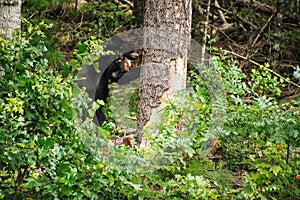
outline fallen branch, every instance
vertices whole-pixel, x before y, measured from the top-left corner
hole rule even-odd
[[[253,42],[251,46],[254,47],[258,40],[260,36],[263,32],[264,30],[270,22],[274,15],[271,15],[264,25],[259,32]]]
[[[224,24],[228,24],[224,15],[221,9],[220,10],[220,6],[217,0],[215,0],[214,5],[216,9],[217,7],[218,13],[221,19]]]
[[[276,12],[276,8],[272,6],[265,4],[259,2],[254,0],[235,0],[236,4],[240,5],[245,7],[245,6],[254,8],[257,11],[262,12],[260,13],[272,14]]]
[[[129,5],[131,9],[132,8],[134,7],[133,3],[128,0],[119,0],[122,2]]]
[[[226,52],[227,52],[233,55],[248,61],[253,64],[257,66],[258,66],[262,65],[258,63],[250,59],[249,59],[246,57],[231,51],[226,50]],[[297,84],[289,80],[286,80],[288,79],[284,77],[279,74],[268,68],[266,68],[266,70],[272,73],[278,77],[286,81],[299,88],[300,88],[300,85]]]
[[[218,10],[222,11],[223,12],[228,16],[229,15],[233,16],[239,20],[243,23],[248,25],[252,27],[254,28],[252,29],[257,29],[257,26],[250,22],[245,19],[239,15],[235,12],[230,11],[221,7],[219,7],[215,5],[213,6]]]
[[[134,7],[133,3],[129,2],[131,1],[125,0],[114,0],[114,1],[118,6],[119,4],[121,8],[126,8],[133,9],[133,5]]]

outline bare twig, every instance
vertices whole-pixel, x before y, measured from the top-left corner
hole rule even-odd
[[[245,6],[249,6],[260,12],[270,14],[272,14],[276,12],[276,8],[272,6],[265,4],[259,2],[255,0],[236,0],[235,2],[240,5]]]
[[[226,18],[225,17],[221,9],[220,10],[220,6],[217,0],[215,0],[214,5],[218,11],[220,17],[224,24],[227,24]]]
[[[138,119],[136,117],[126,116],[125,115],[126,118],[132,120],[136,121]]]
[[[131,8],[129,9],[132,9],[134,5],[133,4],[133,3],[127,0],[115,0],[113,1],[117,4],[121,4],[123,6],[127,7],[127,6]]]
[[[202,17],[204,15],[204,11],[202,10],[205,10],[201,7],[201,3],[197,0],[194,0],[193,2],[193,6],[196,11],[198,11],[198,12]]]
[[[245,24],[249,25],[250,26],[254,28],[252,29],[257,29],[257,26],[250,22],[245,19],[239,15],[235,12],[230,11],[227,9],[221,8],[223,7],[217,7],[215,4],[214,6],[215,8],[227,14],[228,15],[234,16],[239,20]]]
[[[132,9],[134,5],[133,4],[133,3],[128,0],[119,0],[122,2],[128,4]]]
[[[256,37],[252,43],[252,45],[250,46],[254,47],[262,33],[263,33],[264,30],[270,22],[274,15],[271,15],[266,22],[259,32]]]

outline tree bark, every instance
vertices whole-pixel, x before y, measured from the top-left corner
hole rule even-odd
[[[0,0],[0,37],[4,37],[6,39],[11,39],[12,35],[12,34],[16,29],[21,27],[21,18],[20,20],[21,14],[21,0]]]
[[[146,0],[145,5],[144,26],[153,28],[144,33],[144,47],[160,46],[160,49],[150,48],[144,49],[141,73],[141,84],[139,92],[138,114],[137,127],[137,140],[141,143],[143,127],[148,124],[149,121],[154,122],[159,121],[158,111],[161,109],[161,98],[171,99],[175,92],[179,90],[185,89],[186,85],[187,63],[187,53],[190,42],[191,26],[192,0]]]
[[[144,21],[145,7],[145,1],[143,0],[134,0],[133,15],[134,13],[135,19],[135,23],[138,28],[143,26]]]

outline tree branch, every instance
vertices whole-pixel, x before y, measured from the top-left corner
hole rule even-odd
[[[233,55],[248,61],[257,66],[258,66],[262,65],[246,57],[231,51],[225,50],[229,53]],[[282,79],[287,81],[287,80],[288,79],[284,77],[272,70],[268,68],[266,68],[266,70],[272,73],[277,76],[277,77],[282,78]],[[298,88],[300,88],[300,85],[297,84],[291,81],[288,81],[290,83]]]
[[[251,7],[255,9],[257,11],[262,12],[260,13],[272,14],[276,12],[276,8],[272,6],[265,4],[259,2],[254,0],[236,0],[235,2],[239,5],[244,6]]]

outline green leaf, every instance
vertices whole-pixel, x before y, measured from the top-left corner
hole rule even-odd
[[[33,178],[29,178],[25,180],[28,181],[24,184],[23,185],[28,188],[32,188],[37,186],[38,185],[36,179]]]
[[[106,174],[106,176],[109,180],[110,184],[109,183],[110,186],[114,185],[114,177],[110,174]]]
[[[282,168],[280,166],[276,165],[275,165],[271,167],[270,170],[275,176],[277,176],[279,172],[283,171],[282,170]]]
[[[25,145],[21,143],[16,143],[16,145],[22,148],[23,148],[27,145]]]

